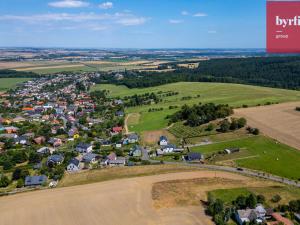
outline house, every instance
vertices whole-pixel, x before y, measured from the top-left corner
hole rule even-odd
[[[69,162],[67,167],[67,171],[70,172],[75,172],[80,170],[81,169],[80,162],[78,159],[74,158],[72,158]]]
[[[100,140],[100,144],[103,146],[108,147],[112,145],[111,141],[109,140]]]
[[[157,149],[157,155],[161,155],[165,154],[178,152],[182,152],[184,150],[181,148],[177,148],[176,145],[172,144],[167,144],[169,145],[162,145],[160,149]]]
[[[80,153],[88,153],[92,152],[93,148],[94,147],[90,144],[80,143],[76,146],[76,151]]]
[[[48,147],[43,147],[39,149],[38,148],[37,153],[38,153],[42,155],[53,154],[53,152],[56,150],[54,148]]]
[[[114,114],[118,117],[124,117],[124,115],[125,115],[123,111],[118,111]]]
[[[268,222],[267,225],[278,225],[282,224],[287,225],[294,225],[294,223],[290,220],[289,219],[282,216],[278,213],[273,213],[272,216],[272,218],[276,221]]]
[[[113,135],[120,134],[118,133],[122,132],[123,128],[121,127],[113,127],[112,130],[111,134]]]
[[[205,158],[204,157],[201,153],[191,152],[190,152],[183,158],[187,161],[191,161],[189,162],[196,161],[200,161]]]
[[[54,147],[58,147],[62,145],[62,140],[58,138],[50,138],[48,142],[50,144]]]
[[[129,153],[130,156],[135,157],[141,157],[142,155],[142,147],[141,147],[137,145],[135,145]]]
[[[5,129],[6,133],[10,134],[14,133],[18,133],[16,132],[20,129],[19,128],[12,126],[8,127],[5,127]]]
[[[55,165],[59,165],[63,162],[64,158],[62,155],[52,155],[48,157],[47,161],[47,165],[51,167],[51,166]]]
[[[116,154],[113,152],[111,152],[106,158],[106,159],[111,160],[116,160],[117,158]]]
[[[29,142],[27,137],[25,136],[20,136],[16,138],[15,137],[14,143],[18,145],[18,144],[23,145],[29,145]]]
[[[159,143],[160,146],[163,146],[168,145],[168,138],[165,136],[160,136]]]
[[[139,138],[137,134],[130,134],[130,136],[129,134],[127,138],[126,138],[129,144],[130,142],[130,144],[137,143],[139,140]]]
[[[44,175],[40,175],[42,176],[26,176],[25,180],[25,184],[23,184],[27,187],[34,186],[39,186],[45,184],[47,181],[47,177]]]
[[[45,143],[46,139],[45,137],[41,136],[39,137],[38,137],[33,140],[36,144],[40,145],[44,143]]]
[[[236,217],[237,222],[241,225],[245,223],[255,222],[258,224],[262,223],[265,221],[267,212],[263,206],[264,205],[258,204],[255,209],[237,210],[235,217]]]
[[[126,161],[125,157],[118,157],[114,160],[109,160],[108,164],[110,164],[108,165],[112,167],[117,166],[125,166],[126,162]]]
[[[240,151],[240,148],[226,148],[224,151],[225,154],[232,154]]]
[[[237,210],[236,214],[235,215],[236,221],[237,221],[239,225],[243,225],[243,224],[252,222],[257,220],[257,218],[258,218],[256,213],[254,209],[247,209],[245,210]]]
[[[255,207],[255,211],[257,214],[258,218],[264,219],[266,216],[267,211],[266,210],[263,206],[262,204],[257,204],[256,209]]]
[[[92,164],[93,164],[97,163],[97,159],[98,155],[92,153],[88,153],[84,155],[82,159],[82,161],[84,164],[84,168],[90,168]]]

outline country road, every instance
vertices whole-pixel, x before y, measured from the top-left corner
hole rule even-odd
[[[259,171],[256,171],[244,168],[240,168],[240,171],[236,168],[224,166],[213,165],[201,164],[197,164],[182,162],[183,163],[177,162],[164,162],[165,164],[184,165],[190,166],[193,167],[198,167],[202,169],[206,169],[213,170],[228,172],[238,173],[238,174],[256,177],[261,178],[272,181],[283,183],[288,185],[295,186],[300,188],[300,182],[299,182],[292,180],[263,172]],[[156,162],[154,163],[160,162],[155,160],[151,160],[151,162]]]

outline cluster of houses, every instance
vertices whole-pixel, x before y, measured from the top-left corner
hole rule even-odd
[[[240,225],[251,223],[259,224],[278,225],[282,224],[285,225],[294,225],[294,223],[290,220],[288,218],[284,217],[279,213],[278,212],[274,212],[273,209],[269,208],[265,209],[263,205],[262,204],[258,204],[255,209],[251,209],[239,210],[238,209],[235,215],[236,220],[238,223]]]

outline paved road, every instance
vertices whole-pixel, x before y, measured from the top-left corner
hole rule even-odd
[[[166,164],[176,164],[181,165],[183,164],[188,166],[202,168],[206,169],[215,170],[221,171],[238,173],[244,175],[252,176],[265,179],[282,183],[289,185],[299,187],[300,189],[300,182],[298,182],[281,177],[266,173],[258,171],[256,171],[244,168],[241,168],[241,170],[238,170],[237,168],[222,166],[213,165],[201,164],[192,163],[182,162],[163,162]],[[153,162],[160,162],[158,161],[150,160]]]

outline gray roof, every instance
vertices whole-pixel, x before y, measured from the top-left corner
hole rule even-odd
[[[91,144],[81,143],[80,143],[75,147],[78,148],[86,149],[92,146]]]
[[[26,176],[25,181],[25,186],[32,186],[41,185],[47,181],[47,177],[44,175],[40,175],[42,176]]]
[[[56,163],[62,162],[64,158],[62,155],[52,155],[48,157],[48,162],[51,161],[52,161]]]
[[[138,140],[138,135],[136,134],[130,134],[128,137],[128,139],[131,139]]]
[[[196,160],[198,160],[202,159],[202,155],[199,153],[193,152],[189,152],[187,155],[187,159],[191,161]]]
[[[88,153],[84,155],[82,159],[82,161],[87,162],[91,162],[95,157],[96,159],[97,154],[92,153]]]
[[[74,158],[72,158],[69,162],[69,164],[73,164],[78,167],[78,166],[80,162],[78,159]]]
[[[161,141],[166,140],[164,141],[168,141],[168,138],[165,136],[160,136],[160,139],[159,140]]]

